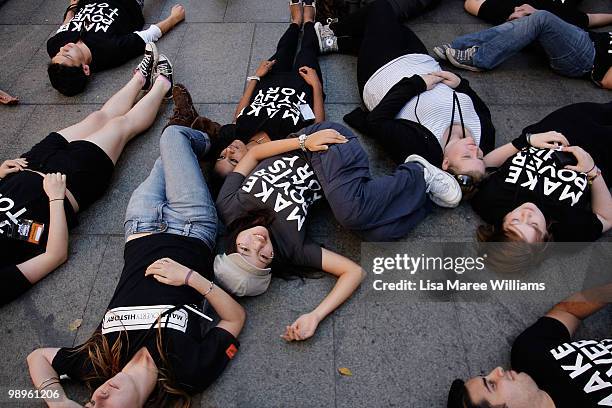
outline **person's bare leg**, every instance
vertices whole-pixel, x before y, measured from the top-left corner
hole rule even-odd
[[[170,81],[161,75],[156,80],[151,90],[140,100],[124,115],[116,117],[107,122],[102,129],[93,133],[85,139],[99,146],[109,157],[116,164],[126,144],[135,136],[141,133],[150,127],[156,119],[159,108],[166,93],[170,88]]]
[[[144,77],[137,71],[126,85],[116,93],[105,103],[101,109],[90,114],[82,121],[58,132],[69,142],[73,141],[86,139],[92,134],[104,127],[108,121],[116,117],[126,114],[132,107],[141,88],[144,83]]]
[[[315,21],[316,13],[315,7],[304,5],[303,8],[303,22],[305,23],[309,22],[313,22]]]
[[[612,24],[612,14],[608,13],[596,13],[592,14],[587,14],[587,15],[589,19],[589,28],[600,27],[606,26]]]

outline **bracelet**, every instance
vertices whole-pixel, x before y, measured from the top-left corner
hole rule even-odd
[[[594,176],[593,177],[589,177],[587,172],[587,177],[589,185],[592,185],[594,180],[601,174],[601,171],[598,167],[597,170]]]
[[[52,385],[56,384],[60,384],[60,381],[58,380],[54,380],[43,386],[38,388],[37,390],[40,391],[47,388]]]
[[[305,144],[306,141],[309,135],[303,134],[298,137],[300,149],[305,152],[307,151]]]
[[[209,288],[203,295],[203,297],[206,297],[214,288],[214,282],[211,281],[210,283],[210,287]]]
[[[596,168],[596,167],[595,163],[592,168],[588,171],[586,173],[588,177],[588,174]]]
[[[50,381],[54,380],[59,382],[59,378],[57,376],[53,376],[53,377],[48,378],[45,380],[41,382],[41,383],[37,388],[39,391],[44,385],[46,388],[45,383],[46,383]]]
[[[532,134],[530,133],[526,133],[526,140],[528,145],[531,146],[531,141],[530,141]]]
[[[190,277],[194,271],[192,270],[194,269],[190,269],[187,274],[185,278],[184,285],[188,285],[188,284]]]
[[[262,79],[260,77],[255,75],[256,76],[248,76],[246,79],[247,81],[254,80],[258,82]]]
[[[64,201],[64,198],[60,198],[62,199],[53,199],[49,200],[49,202],[60,201]]]

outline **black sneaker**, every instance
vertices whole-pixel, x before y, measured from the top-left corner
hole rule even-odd
[[[156,77],[160,75],[164,76],[166,78],[170,81],[170,87],[166,95],[168,99],[172,97],[172,91],[174,83],[173,82],[173,70],[172,65],[168,58],[164,54],[160,54],[156,67],[155,72],[156,70]]]
[[[445,52],[447,59],[453,66],[464,69],[472,71],[477,72],[483,71],[484,70],[474,65],[474,61],[473,59],[474,55],[478,49],[478,46],[473,46],[464,50],[460,50],[451,48],[447,48]]]
[[[139,64],[136,69],[142,74],[145,79],[145,83],[142,87],[142,90],[146,91],[150,90],[153,84],[153,74],[156,65],[158,61],[159,57],[156,45],[151,42],[146,44],[145,51],[143,58]]]

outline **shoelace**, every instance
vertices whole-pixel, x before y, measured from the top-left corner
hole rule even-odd
[[[172,73],[170,65],[164,61],[165,62],[159,62],[157,68],[158,66],[158,73],[168,78]]]
[[[476,48],[472,47],[465,50],[455,50],[456,52],[456,59],[461,60],[471,60],[475,51],[475,49]]]
[[[152,56],[150,55],[145,55],[137,68],[145,75],[148,70],[148,68],[146,67],[150,66],[152,58]]]
[[[449,189],[449,186],[445,179],[444,175],[440,174],[436,174],[428,185],[426,189],[426,193],[428,193],[432,190],[432,186],[436,185],[436,193],[442,194],[446,193]],[[434,182],[441,182],[440,184],[436,183]]]

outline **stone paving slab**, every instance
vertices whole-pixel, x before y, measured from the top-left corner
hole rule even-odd
[[[312,340],[299,344],[287,344],[279,338],[284,326],[315,306],[328,292],[335,281],[327,278],[285,281],[275,278],[265,296],[241,300],[248,315],[240,353],[220,379],[205,392],[194,397],[194,407],[294,407],[402,406],[418,408],[443,407],[450,380],[479,373],[509,362],[510,346],[515,336],[548,310],[558,298],[539,303],[469,302],[458,297],[447,303],[372,302],[365,286],[323,323]],[[70,261],[19,300],[0,310],[1,338],[0,383],[29,387],[25,358],[36,347],[80,344],[95,330],[113,292],[123,265],[123,217],[130,195],[148,173],[158,155],[159,135],[173,107],[165,103],[152,127],[127,145],[106,195],[80,216],[81,225],[71,234]],[[189,86],[200,113],[222,123],[232,122],[235,105],[243,93],[245,76],[253,74],[260,61],[272,55],[288,21],[287,0],[184,0],[188,19],[159,42],[158,46],[175,64],[176,80]],[[127,81],[138,59],[110,71],[97,74],[84,94],[70,99],[56,93],[47,82],[45,41],[57,28],[67,2],[63,0],[0,0],[0,88],[20,97],[21,106],[0,108],[0,158],[14,158],[50,132],[78,121],[97,108]],[[533,51],[525,51],[490,73],[460,72],[490,107],[497,134],[497,146],[511,140],[525,127],[563,105],[581,101],[609,102],[611,93],[596,88],[587,81],[562,78],[549,71],[543,58]],[[461,34],[489,27],[463,11],[461,0],[443,0],[437,8],[406,23],[421,37],[428,49]],[[356,83],[356,58],[333,54],[320,59],[324,77],[327,119],[337,121],[360,104]],[[454,211],[437,209],[402,241],[472,241],[474,231],[480,220],[466,203]],[[308,229],[314,240],[359,262],[362,242],[337,224],[328,205],[323,203],[311,213]],[[374,139],[358,134],[370,158],[373,175],[385,174],[395,167]],[[588,320],[577,336],[609,336],[612,313],[607,309]],[[176,0],[147,0],[144,13],[148,24],[165,17]],[[610,11],[610,0],[585,0],[580,7],[595,12]],[[560,286],[574,279],[570,262],[559,273]],[[80,402],[88,395],[82,387],[71,384],[67,391]],[[84,319],[78,331],[71,332],[67,326],[78,317]],[[350,368],[354,375],[346,378],[337,372],[340,367]]]

